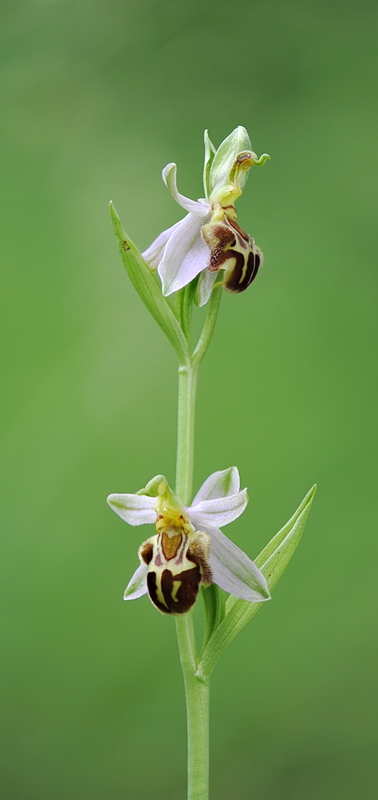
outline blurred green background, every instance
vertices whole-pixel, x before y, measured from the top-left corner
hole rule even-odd
[[[377,269],[373,207],[377,155],[372,80],[375,68],[377,5],[372,2],[273,0],[172,3],[167,0],[7,0],[1,9],[2,169],[2,427],[1,431],[2,547],[2,796],[7,800],[145,800],[183,800],[185,793],[185,726],[182,684],[172,620],[156,613],[147,599],[125,605],[121,595],[137,563],[135,550],[150,529],[132,530],[111,513],[104,500],[108,492],[137,490],[159,471],[174,476],[176,390],[175,357],[132,289],[119,259],[108,216],[107,201],[112,198],[132,239],[142,248],[182,215],[161,182],[160,170],[169,160],[178,162],[180,190],[193,198],[200,196],[204,127],[217,145],[238,123],[248,127],[255,152],[269,151],[273,160],[252,174],[238,207],[239,221],[265,252],[265,264],[252,288],[243,295],[223,297],[219,323],[200,378],[195,476],[196,487],[213,471],[236,463],[252,497],[247,513],[227,531],[253,557],[283,524],[315,480],[319,488],[303,542],[273,597],[223,656],[214,675],[212,694],[212,798],[272,800],[376,799],[376,564],[378,553],[376,530],[374,352]]]

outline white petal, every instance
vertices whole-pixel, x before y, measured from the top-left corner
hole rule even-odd
[[[147,579],[148,566],[143,563],[137,569],[131,579],[125,591],[123,598],[125,600],[131,600],[136,599],[142,596],[147,593]]]
[[[189,212],[191,212],[201,217],[205,217],[209,212],[209,204],[205,201],[194,201],[186,197],[179,192],[177,188],[176,178],[177,170],[177,165],[172,162],[165,166],[162,172],[163,179],[172,196],[179,205]]]
[[[197,237],[193,245],[188,251],[181,265],[176,277],[172,291],[176,291],[189,282],[201,271],[208,271],[207,269],[210,259],[210,251],[208,246],[202,239],[202,238]],[[191,279],[188,281],[189,274]]]
[[[209,560],[213,576],[213,581],[223,589],[236,597],[252,602],[259,602],[269,599],[270,595],[266,579],[254,563],[245,553],[226,537],[220,530],[208,529],[211,543]]]
[[[192,508],[202,501],[223,497],[238,493],[240,488],[240,479],[238,470],[235,466],[221,471],[216,471],[208,477],[199,490],[193,501]]]
[[[170,237],[181,221],[162,232],[142,254],[144,260],[148,263],[151,268],[157,269],[158,266],[163,256],[165,247]]]
[[[195,301],[197,306],[201,307],[207,303],[210,297],[215,281],[218,276],[218,271],[211,271],[208,269],[206,269],[201,272],[198,283],[196,291],[196,299]]]
[[[189,508],[188,512],[192,522],[199,531],[203,525],[207,526],[222,527],[238,518],[244,511],[248,502],[247,488],[235,494],[208,500],[204,500]]]
[[[107,501],[111,508],[124,520],[133,526],[154,523],[156,522],[156,512],[153,510],[156,503],[156,498],[150,497],[146,495],[126,494],[112,494],[108,496]]]
[[[210,258],[210,251],[200,234],[203,220],[190,212],[178,225],[167,243],[162,260],[159,266],[159,274],[162,281],[163,295],[168,295],[178,290],[192,281],[201,270],[207,268]]]

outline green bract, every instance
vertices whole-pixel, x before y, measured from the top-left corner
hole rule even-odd
[[[188,344],[181,327],[168,302],[164,297],[154,275],[149,268],[136,247],[124,231],[118,214],[113,204],[110,202],[110,213],[122,260],[131,281],[146,307],[164,332],[176,351],[181,364],[185,364],[189,358]]]
[[[294,514],[286,524],[271,540],[255,560],[256,564],[266,578],[269,589],[272,590],[285,570],[299,544],[317,488],[315,484],[309,491]],[[225,613],[218,625],[213,627],[212,634],[205,645],[198,664],[196,675],[202,679],[209,677],[220,655],[224,649],[235,637],[261,606],[261,604],[248,604],[231,596],[226,603]]]

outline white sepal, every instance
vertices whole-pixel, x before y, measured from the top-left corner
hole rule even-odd
[[[142,596],[147,593],[147,578],[148,566],[142,562],[133,575],[124,593],[123,600],[131,600],[136,599]]]
[[[143,258],[151,268],[156,270],[163,256],[165,247],[169,239],[174,232],[176,228],[180,225],[180,221],[164,231],[160,234],[158,236],[145,251],[141,254]]]
[[[109,505],[124,521],[133,526],[155,523],[156,519],[156,512],[153,510],[156,503],[156,498],[144,495],[128,494],[110,494],[107,499]]]
[[[163,294],[166,296],[178,290],[192,281],[198,273],[205,269],[209,265],[210,257],[210,250],[200,235],[200,231],[204,220],[193,213],[190,213],[180,221],[168,241],[161,261],[158,270],[162,283]]]
[[[211,271],[208,269],[204,269],[201,273],[199,277],[198,284],[196,288],[195,297],[195,302],[196,306],[201,307],[205,305],[210,298],[213,287],[218,274],[216,271]]]
[[[241,492],[223,497],[219,497],[209,500],[204,500],[189,508],[188,510],[191,520],[198,530],[201,530],[204,525],[218,527],[231,523],[241,515],[245,509],[248,502],[248,498],[247,489],[243,489]]]
[[[208,532],[210,536],[210,555],[209,559],[214,581],[222,588],[234,596],[252,602],[258,602],[270,599],[270,595],[266,579],[251,559],[219,530],[209,527]]]
[[[199,503],[206,500],[210,500],[235,494],[239,492],[240,488],[240,479],[237,467],[231,467],[224,470],[214,472],[207,478],[200,488],[193,501],[192,506],[193,509]]]

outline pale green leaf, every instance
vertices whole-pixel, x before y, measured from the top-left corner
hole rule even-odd
[[[202,651],[203,653],[214,631],[222,621],[225,615],[226,594],[217,584],[213,583],[206,587],[202,587],[201,592],[204,604],[205,616],[205,629]]]
[[[188,362],[189,356],[188,343],[169,303],[164,296],[151,270],[147,265],[136,247],[123,230],[121,222],[117,212],[112,203],[110,203],[110,213],[122,260],[129,277],[133,285],[150,313],[161,328],[177,352],[181,364],[184,365]]]
[[[255,560],[256,565],[260,568],[266,579],[270,590],[274,588],[289,562],[301,538],[316,490],[315,485],[308,493],[292,517],[286,524],[272,539]],[[200,659],[196,673],[197,677],[204,679],[210,675],[222,651],[235,637],[261,606],[264,603],[253,603],[238,599],[230,596],[226,604],[226,616],[213,633]]]

